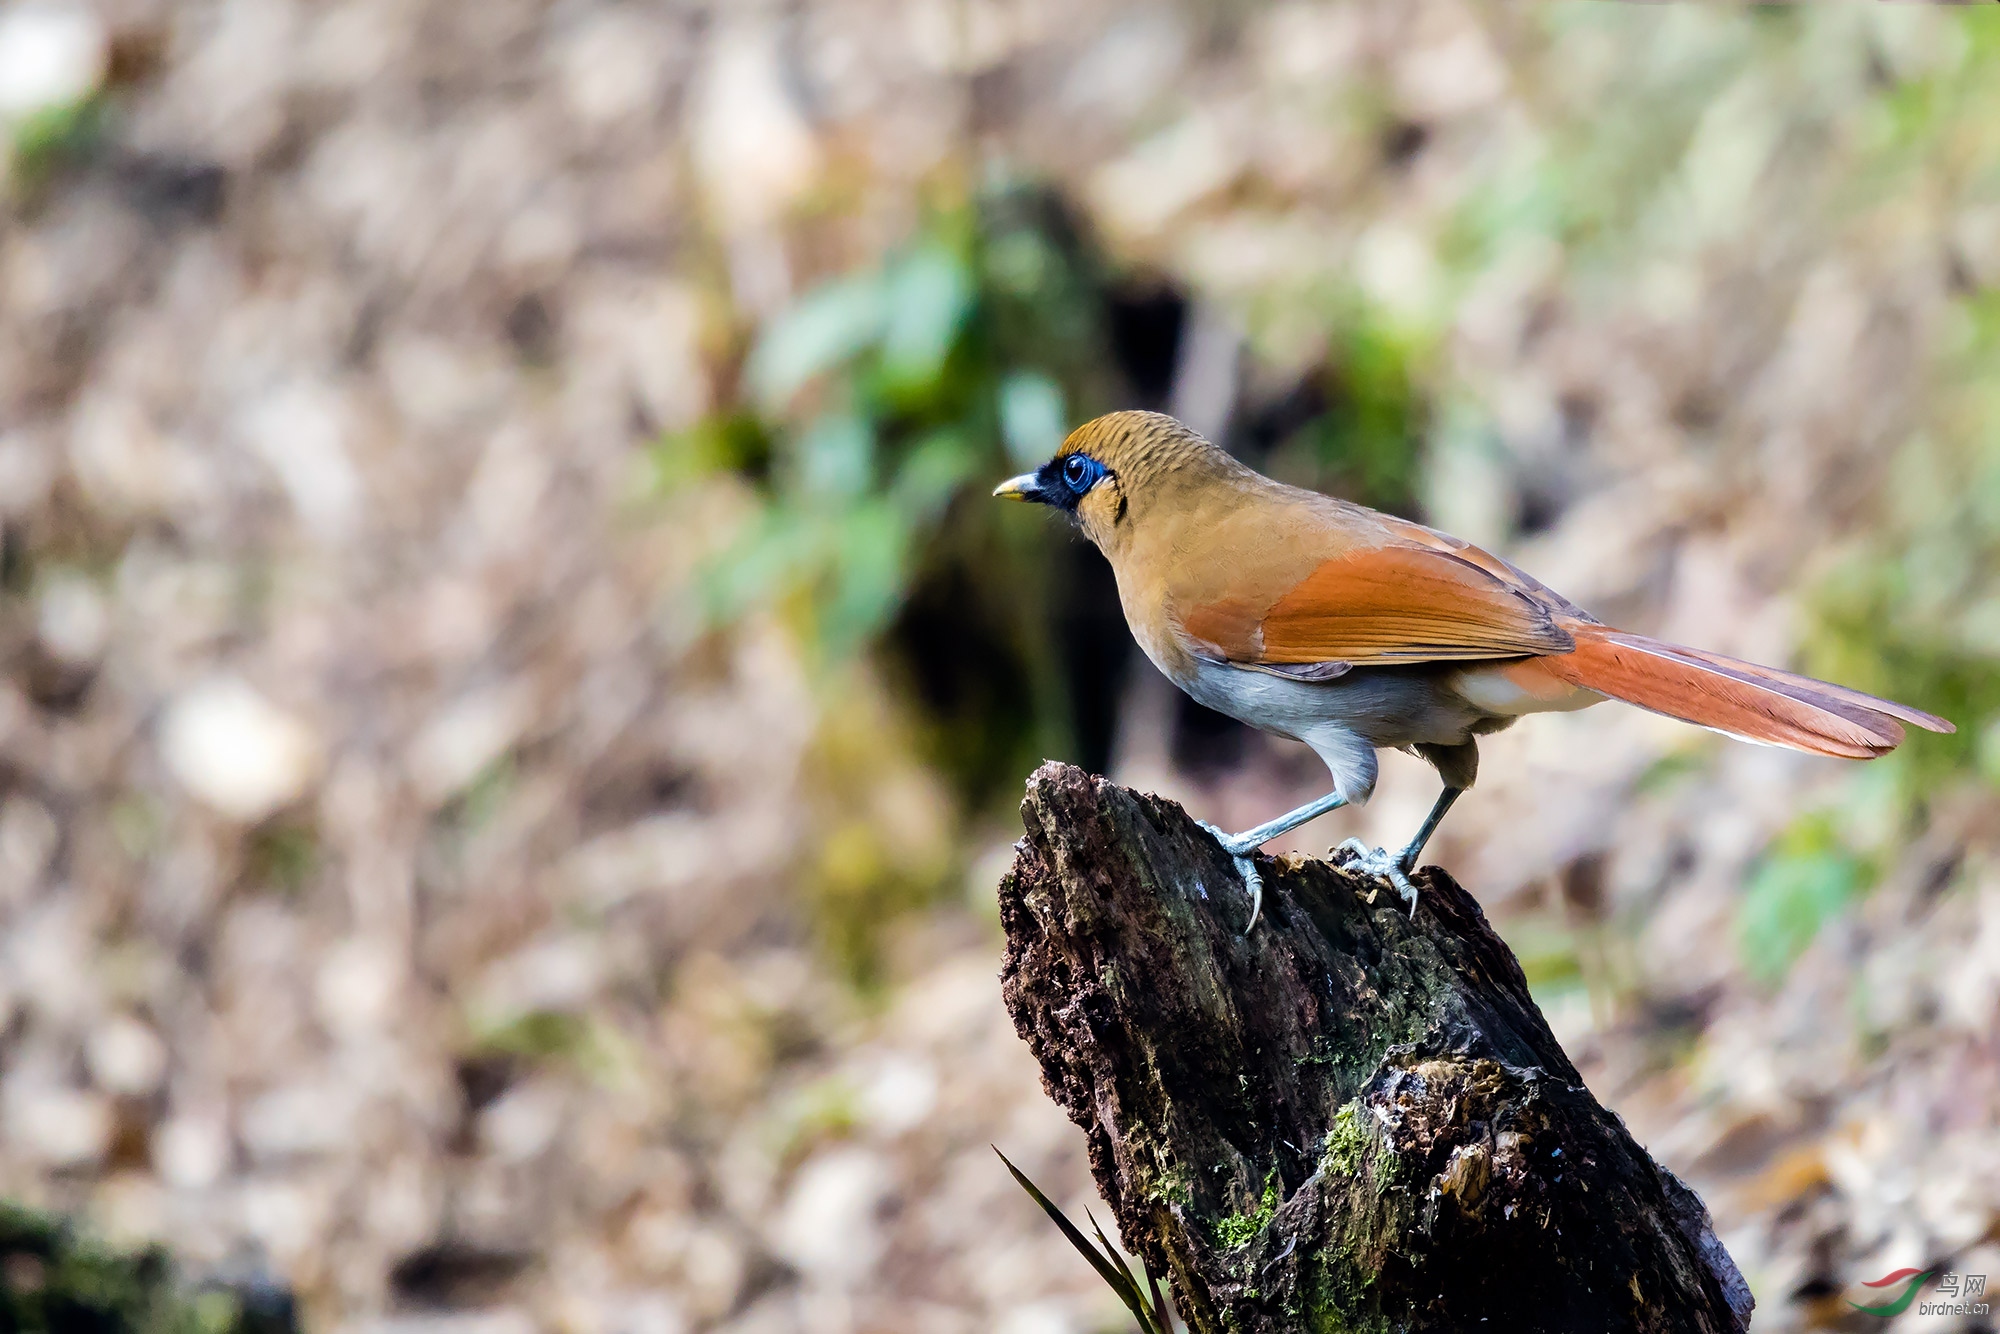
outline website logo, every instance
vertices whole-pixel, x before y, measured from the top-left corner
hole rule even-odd
[[[1980,1299],[1985,1296],[1987,1281],[1986,1274],[1960,1274],[1948,1271],[1942,1274],[1933,1300],[1923,1300],[1918,1309],[1919,1315],[1990,1315],[1990,1304]],[[1884,1294],[1885,1300],[1872,1303],[1848,1302],[1855,1310],[1884,1318],[1892,1318],[1905,1312],[1916,1301],[1926,1282],[1941,1272],[1936,1268],[1921,1270],[1904,1267],[1878,1279],[1864,1282],[1863,1286],[1875,1289],[1901,1289],[1892,1296]]]

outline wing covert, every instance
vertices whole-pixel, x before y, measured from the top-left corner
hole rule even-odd
[[[1575,642],[1554,620],[1551,607],[1535,594],[1539,586],[1520,587],[1450,550],[1397,543],[1347,551],[1322,561],[1274,601],[1260,608],[1239,598],[1219,599],[1191,608],[1181,621],[1188,636],[1244,666],[1338,662],[1367,665],[1539,655],[1571,651]]]

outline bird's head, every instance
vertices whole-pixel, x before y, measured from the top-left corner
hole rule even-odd
[[[1254,474],[1174,418],[1154,412],[1120,411],[1095,418],[1072,431],[1054,456],[1035,471],[1006,480],[992,492],[996,497],[1047,505],[1071,516],[1100,549],[1110,556],[1129,542],[1132,532],[1162,512],[1177,512],[1189,502],[1191,489]]]

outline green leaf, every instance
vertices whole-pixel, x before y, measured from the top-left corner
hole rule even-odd
[[[1002,431],[1010,457],[1021,467],[1039,464],[1052,456],[1065,437],[1065,407],[1062,389],[1054,379],[1038,371],[1017,371],[1006,378],[999,387],[998,402]]]
[[[821,639],[828,652],[837,659],[855,651],[888,621],[905,593],[909,532],[901,516],[885,502],[876,499],[848,513],[838,521],[834,586],[822,609]]]
[[[666,492],[725,470],[757,478],[768,470],[772,445],[771,435],[759,418],[750,412],[711,413],[688,429],[664,435],[653,448],[651,481],[659,490]]]
[[[754,394],[767,411],[780,412],[806,383],[857,355],[882,337],[890,306],[881,275],[867,272],[830,282],[811,293],[769,327],[753,352],[747,368],[747,380]]]
[[[77,102],[35,110],[12,126],[13,169],[18,182],[32,185],[44,179],[62,164],[86,159],[104,140],[106,116],[103,97],[93,94]]]
[[[1873,876],[1869,862],[1844,845],[1827,816],[1803,818],[1782,835],[1755,871],[1738,914],[1738,932],[1749,970],[1766,984],[1780,982],[1791,965],[1810,944],[1826,921],[1838,915],[1866,889]]]
[[[933,242],[913,251],[894,266],[887,279],[887,317],[882,342],[883,370],[893,384],[905,387],[921,385],[938,377],[973,306],[973,282],[965,264],[950,248]]]
[[[988,245],[985,256],[987,272],[994,283],[1015,296],[1030,297],[1038,292],[1060,261],[1036,232],[1025,228],[1008,230]]]
[[[945,429],[931,432],[915,446],[899,468],[892,489],[893,499],[900,510],[913,521],[926,524],[935,519],[961,488],[973,469],[978,454],[965,435],[956,430]]]
[[[819,418],[797,441],[801,489],[808,494],[848,499],[862,496],[870,490],[874,471],[875,436],[871,423],[859,416],[842,413]]]
[[[797,586],[810,571],[822,563],[832,543],[824,520],[784,507],[772,507],[752,521],[730,547],[704,567],[698,583],[704,610],[710,624],[725,624],[755,607],[767,604],[783,590]]]

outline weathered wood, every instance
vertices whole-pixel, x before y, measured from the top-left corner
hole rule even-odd
[[[1414,921],[1391,889],[1320,860],[1263,858],[1265,918],[1247,939],[1241,933],[1249,906],[1227,856],[1178,806],[1051,763],[1032,776],[1023,808],[1027,833],[999,893],[1007,943],[1004,997],[1056,1100],[1088,1134],[1092,1169],[1128,1247],[1170,1278],[1182,1318],[1203,1334],[1297,1331],[1734,1331],[1746,1328],[1752,1299],[1696,1196],[1648,1156],[1585,1087],[1531,999],[1520,967],[1469,894],[1434,867],[1415,877],[1423,895]]]

